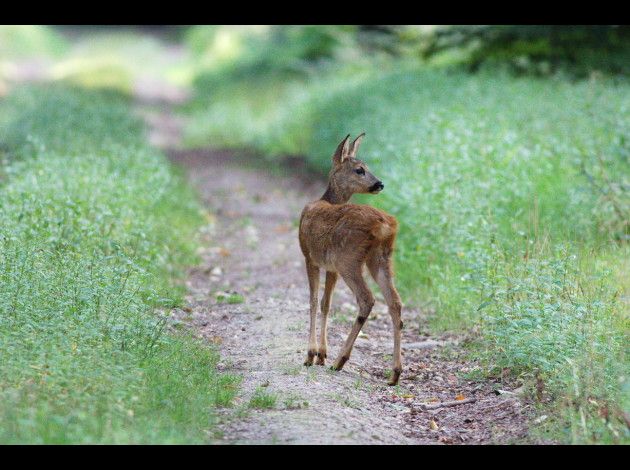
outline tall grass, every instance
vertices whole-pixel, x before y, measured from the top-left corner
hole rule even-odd
[[[180,304],[184,288],[172,281],[181,277],[182,267],[195,261],[195,232],[202,222],[202,213],[193,195],[161,155],[146,144],[142,123],[130,114],[128,103],[116,94],[88,92],[59,87],[18,89],[0,106],[0,136],[3,170],[0,180],[0,398],[0,443],[144,443],[204,442],[212,425],[212,408],[229,404],[235,390],[236,378],[216,372],[217,353],[188,338],[165,334],[165,319],[154,310]]]
[[[475,357],[481,357],[489,373],[506,368],[526,381],[540,380],[568,419],[559,419],[557,426],[570,442],[627,440],[629,436],[621,414],[628,403],[628,278],[619,273],[627,273],[630,208],[630,85],[606,79],[572,82],[554,79],[516,78],[500,73],[466,74],[455,69],[424,69],[396,62],[378,71],[359,72],[349,69],[319,75],[313,80],[274,82],[273,100],[255,88],[265,84],[252,78],[204,87],[201,79],[196,106],[191,107],[190,144],[217,143],[254,147],[273,157],[288,153],[304,155],[315,169],[328,171],[332,150],[346,133],[368,133],[359,155],[385,183],[386,189],[380,196],[358,199],[381,207],[396,215],[401,225],[397,248],[397,279],[407,299],[414,299],[435,311],[433,326],[440,329],[476,326],[481,332]],[[215,111],[227,109],[237,99],[242,119],[218,119]],[[212,92],[212,102],[203,98]],[[256,124],[243,128],[240,122]],[[239,90],[226,95],[222,90]]]

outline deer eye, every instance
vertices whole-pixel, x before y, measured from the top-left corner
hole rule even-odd
[[[355,173],[360,175],[364,175],[365,174],[365,170],[362,168],[357,168],[356,170],[355,168]]]

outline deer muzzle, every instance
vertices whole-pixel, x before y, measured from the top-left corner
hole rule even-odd
[[[377,193],[384,189],[384,184],[380,181],[378,181],[372,185],[369,189],[369,192],[372,193]]]

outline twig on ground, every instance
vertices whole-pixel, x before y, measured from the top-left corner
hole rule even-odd
[[[466,398],[468,399],[460,400],[450,401],[432,404],[422,404],[420,405],[423,410],[432,410],[441,408],[446,407],[451,407],[469,403],[473,403],[477,401],[476,398]]]

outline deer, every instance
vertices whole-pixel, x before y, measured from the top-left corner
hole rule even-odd
[[[392,373],[388,385],[396,385],[402,372],[401,343],[402,317],[402,302],[394,283],[394,274],[392,258],[398,227],[396,218],[379,209],[366,205],[349,203],[351,196],[357,193],[379,194],[384,188],[384,183],[371,173],[364,162],[355,157],[365,134],[361,133],[351,144],[349,135],[339,143],[333,155],[327,189],[321,198],[307,204],[301,214],[299,226],[299,245],[304,256],[310,293],[310,323],[308,349],[305,366],[312,366],[316,356],[316,365],[325,365],[328,347],[327,326],[333,291],[340,275],[354,295],[358,306],[358,315],[343,347],[331,368],[339,372],[349,359],[356,339],[369,316],[375,302],[374,297],[362,274],[366,266],[379,287],[387,304],[393,325],[394,344]],[[324,290],[321,302],[321,315],[319,344],[316,339],[316,321],[320,280],[320,268],[326,271]]]

